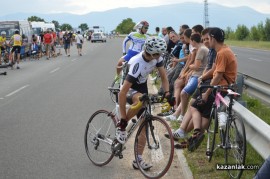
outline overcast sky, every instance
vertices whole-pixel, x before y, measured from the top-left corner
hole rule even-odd
[[[1,16],[8,14],[20,12],[32,12],[47,13],[66,12],[76,14],[85,14],[90,12],[99,11],[104,11],[110,9],[114,9],[120,7],[145,7],[163,5],[168,4],[172,4],[186,2],[196,2],[203,3],[205,0],[56,0],[52,1],[44,0],[15,0],[9,1],[5,0],[1,0],[1,7],[9,7],[7,8],[1,8],[0,15]],[[270,14],[270,0],[208,0],[209,4],[213,3],[217,3],[223,5],[234,7],[239,6],[248,6],[260,12]]]

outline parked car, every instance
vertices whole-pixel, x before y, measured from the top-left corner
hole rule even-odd
[[[106,42],[106,35],[105,37],[104,33],[100,32],[94,32],[91,37],[91,41],[92,43],[95,42],[99,41],[104,42]]]

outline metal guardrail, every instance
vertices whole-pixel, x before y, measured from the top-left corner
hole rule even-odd
[[[263,102],[269,105],[270,105],[270,84],[268,84],[264,82],[254,78],[247,75],[243,74],[244,81],[243,81],[245,88],[245,89],[249,95],[253,96],[259,99]]]
[[[270,155],[270,126],[257,116],[251,112],[238,102],[236,100],[235,103],[233,107],[233,109],[238,115],[238,116],[242,118],[244,122],[246,131],[246,139],[258,153],[265,159]],[[243,74],[239,74],[237,80],[238,92],[242,94],[243,86],[244,86],[248,94],[249,94],[269,104],[270,104],[270,84],[261,81]]]
[[[242,118],[244,122],[246,133],[246,139],[259,154],[265,159],[270,155],[270,126],[262,120],[239,103],[235,101],[235,104],[233,105],[233,109],[238,115],[238,116]]]

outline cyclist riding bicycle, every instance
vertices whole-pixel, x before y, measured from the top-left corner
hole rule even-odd
[[[128,61],[134,56],[141,52],[146,39],[147,39],[148,35],[146,35],[146,33],[149,27],[149,23],[146,21],[141,21],[135,25],[134,28],[136,31],[137,32],[132,32],[124,39],[122,47],[123,49],[123,56],[119,60],[117,66],[117,74],[115,78],[115,79],[119,79],[120,71],[121,73],[121,68],[122,64],[124,61]],[[126,48],[129,41],[131,41],[132,44],[129,47],[128,52],[126,52]]]
[[[163,59],[161,56],[162,53],[166,51],[167,44],[162,38],[158,37],[149,37],[146,41],[142,52],[135,56],[128,62],[130,66],[129,71],[122,87],[119,93],[119,101],[121,120],[117,125],[116,137],[119,143],[124,144],[126,140],[127,136],[126,127],[128,122],[131,118],[137,114],[137,119],[142,114],[144,110],[143,108],[135,109],[136,110],[130,109],[126,112],[126,102],[135,105],[139,102],[139,98],[143,93],[148,93],[147,82],[148,75],[150,74],[155,67],[157,67],[161,77],[163,88],[165,89],[166,97],[170,95],[169,92],[169,85],[165,70],[163,66]],[[149,169],[153,165],[145,163],[141,157],[141,155],[143,152],[146,141],[142,139],[142,144],[139,145],[143,147],[139,152],[138,160],[141,166],[144,170]],[[137,163],[133,160],[133,167],[138,169]]]

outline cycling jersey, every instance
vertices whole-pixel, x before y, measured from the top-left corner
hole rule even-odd
[[[0,46],[4,45],[6,41],[6,37],[0,36]]]
[[[129,62],[128,63],[130,66],[128,74],[126,78],[126,80],[133,84],[132,85],[131,88],[141,93],[146,93],[148,92],[147,87],[147,80],[148,76],[152,71],[155,67],[162,67],[163,65],[163,58],[161,57],[158,59],[157,60],[155,59],[148,62],[145,60],[142,54],[144,53],[142,52],[137,55],[131,58]]]
[[[129,50],[131,50],[137,52],[141,52],[146,39],[147,39],[148,35],[139,33],[140,32],[132,32],[124,39],[123,44],[123,53],[126,53],[126,48],[128,40],[129,41],[133,42],[132,43],[129,48]]]
[[[22,46],[22,39],[21,35],[17,34],[14,34],[11,38],[13,42],[13,46]]]

